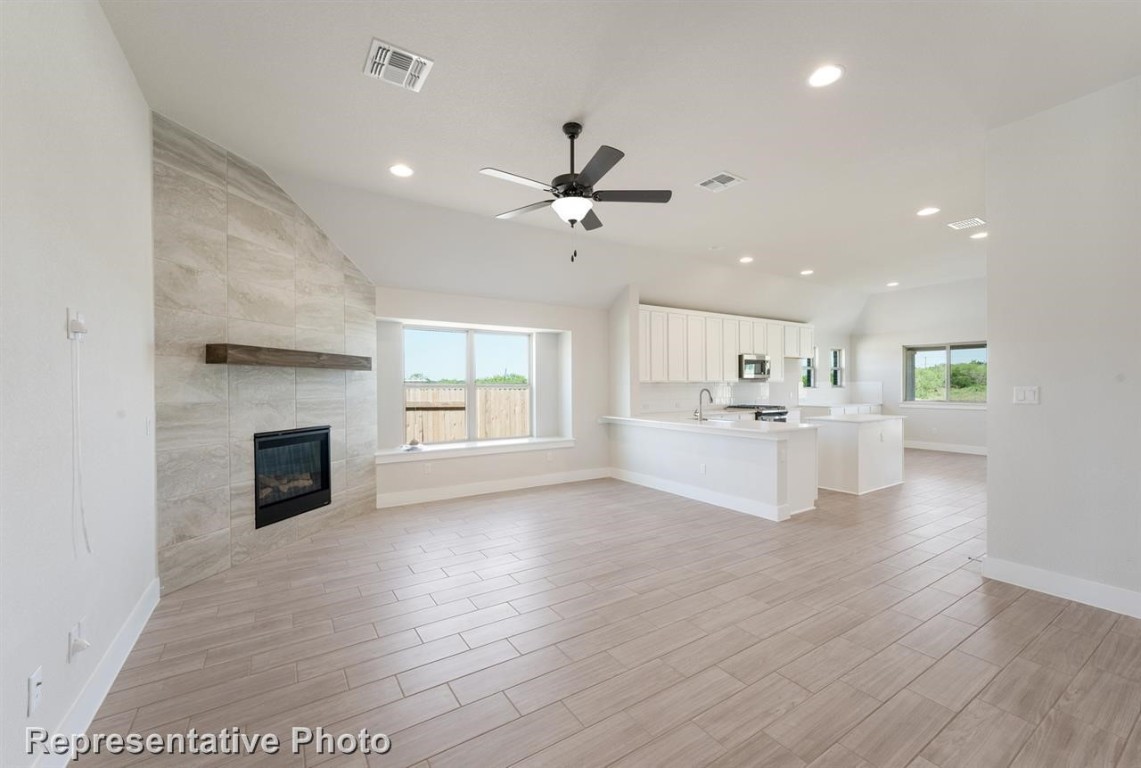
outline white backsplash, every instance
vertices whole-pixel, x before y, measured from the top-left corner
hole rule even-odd
[[[709,388],[717,405],[727,405],[733,403],[767,403],[788,404],[785,383],[749,382],[712,382],[708,383],[643,383],[640,387],[642,413],[681,411],[693,411],[696,407],[699,394],[702,388]],[[791,389],[795,397],[795,382]],[[778,401],[773,397],[786,397]]]

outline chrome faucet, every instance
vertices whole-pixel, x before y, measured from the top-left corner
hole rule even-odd
[[[703,395],[709,395],[709,404],[713,405],[714,401],[712,393],[708,388],[704,388],[699,391],[698,407],[695,413],[698,421],[704,421],[705,419],[703,413]]]

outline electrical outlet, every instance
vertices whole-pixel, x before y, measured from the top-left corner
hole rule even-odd
[[[28,678],[27,701],[27,713],[28,717],[32,716],[38,708],[41,701],[43,686],[42,666],[36,669]]]
[[[432,474],[432,465],[429,461],[422,464],[422,468],[423,474]]]
[[[1013,403],[1021,405],[1037,405],[1039,402],[1039,386],[1015,386],[1013,392]]]

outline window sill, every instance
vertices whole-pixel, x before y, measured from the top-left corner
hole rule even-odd
[[[553,438],[527,438],[500,440],[476,441],[424,446],[417,450],[410,451],[399,448],[376,451],[375,460],[376,465],[430,460],[437,460],[475,456],[570,448],[575,446],[574,438],[555,437]]]
[[[987,407],[986,403],[964,403],[942,402],[903,402],[898,404],[898,408],[927,409],[959,410],[976,411],[985,411]]]

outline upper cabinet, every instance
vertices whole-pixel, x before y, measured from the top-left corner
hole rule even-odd
[[[679,312],[668,312],[667,316],[666,345],[666,381],[673,382],[683,382],[688,381],[686,367],[687,355],[687,333],[686,314]]]
[[[704,343],[705,361],[704,365],[705,381],[724,381],[728,379],[729,374],[724,371],[723,360],[723,319],[715,317],[706,317],[705,322],[705,339]]]
[[[786,353],[784,349],[785,335],[784,331],[786,326],[776,323],[768,323],[767,328],[767,335],[769,348],[768,353],[770,364],[770,382],[780,382],[784,380],[784,358]]]
[[[763,354],[769,356],[771,367],[770,381],[783,382],[786,357],[810,357],[814,348],[814,328],[808,325],[644,305],[639,308],[638,341],[638,381],[643,382],[703,382],[736,381],[738,377],[738,354]]]

